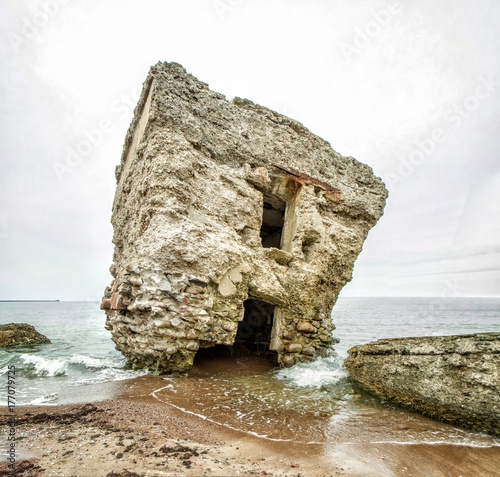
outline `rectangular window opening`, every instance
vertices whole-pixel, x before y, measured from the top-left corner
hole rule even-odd
[[[263,213],[262,224],[260,232],[260,236],[262,241],[262,246],[267,248],[274,247],[280,249],[286,208],[286,202],[278,197],[269,195],[264,195]]]

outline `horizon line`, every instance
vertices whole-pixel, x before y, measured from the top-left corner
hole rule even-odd
[[[399,298],[403,299],[420,298],[447,299],[476,298],[483,299],[500,298],[500,295],[474,295],[448,296],[444,297],[437,295],[348,295],[339,297],[337,299],[346,298]],[[48,302],[52,303],[61,302],[79,302],[98,303],[103,299],[75,299],[71,300],[61,299],[0,299],[0,303],[15,303],[30,302],[34,303],[39,302]]]

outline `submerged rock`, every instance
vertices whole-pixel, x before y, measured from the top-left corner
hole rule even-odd
[[[290,365],[324,354],[333,343],[330,313],[340,291],[351,278],[354,263],[370,230],[381,217],[388,192],[369,167],[335,152],[326,141],[312,134],[302,124],[245,99],[235,98],[230,102],[188,73],[176,63],[159,63],[150,70],[125,142],[121,163],[116,170],[117,186],[112,215],[115,250],[111,272],[115,279],[106,290],[101,307],[107,311],[107,326],[117,347],[135,367],[149,367],[160,372],[188,371],[199,348],[243,344],[253,352],[269,354],[281,365]]]
[[[371,393],[439,420],[490,433],[500,435],[500,333],[483,333],[470,335],[391,339],[377,341],[350,349],[345,365],[352,380]]]
[[[22,345],[48,344],[52,343],[48,338],[36,331],[34,327],[28,324],[13,323],[9,324],[0,325],[0,347],[5,347],[9,346]]]

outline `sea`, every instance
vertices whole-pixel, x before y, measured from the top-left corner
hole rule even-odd
[[[340,297],[333,310],[334,336],[339,340],[330,356],[284,369],[278,369],[259,358],[240,357],[236,363],[227,358],[212,362],[195,362],[197,368],[188,378],[156,377],[159,386],[152,393],[153,398],[180,410],[234,429],[272,440],[310,443],[357,442],[369,433],[371,442],[440,442],[483,446],[500,445],[499,439],[440,423],[400,409],[389,403],[364,393],[350,385],[343,362],[352,346],[384,338],[465,334],[484,332],[500,332],[500,298],[406,298]],[[118,382],[122,387],[132,380],[147,375],[147,371],[125,369],[126,359],[115,349],[109,331],[104,329],[105,317],[97,302],[0,302],[0,324],[15,323],[29,323],[51,340],[51,344],[13,347],[0,349],[0,374],[4,382],[0,387],[7,394],[7,369],[14,364],[16,371],[16,405],[49,405],[84,402],[108,397]],[[393,423],[390,433],[383,425],[389,420]],[[193,400],[186,396],[200,396]]]

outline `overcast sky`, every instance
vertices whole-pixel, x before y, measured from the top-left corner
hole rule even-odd
[[[243,96],[295,119],[326,140],[339,152],[370,165],[391,191],[384,216],[373,229],[356,264],[353,281],[342,291],[345,296],[488,296],[500,294],[500,2],[493,0],[422,0],[418,1],[366,0],[56,0],[36,1],[0,0],[0,270],[0,299],[25,299],[98,300],[111,278],[108,271],[112,258],[111,206],[115,188],[114,169],[120,159],[124,139],[141,86],[151,65],[161,61],[175,61],[229,99]],[[91,149],[81,146],[86,137],[94,138]],[[104,132],[97,133],[103,120],[109,120]]]

